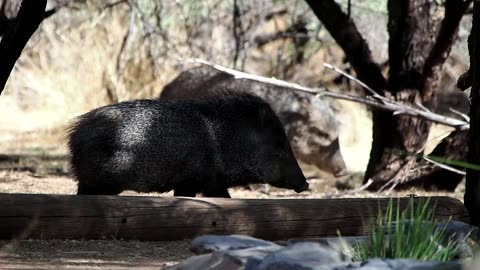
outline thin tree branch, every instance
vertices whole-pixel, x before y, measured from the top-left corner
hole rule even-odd
[[[235,79],[247,79],[283,87],[315,95],[315,98],[319,98],[323,96],[347,100],[368,105],[377,108],[389,111],[393,111],[396,114],[401,114],[424,118],[430,121],[461,129],[467,129],[471,126],[468,122],[457,119],[444,116],[428,111],[422,109],[418,109],[403,103],[384,98],[380,102],[370,97],[364,98],[330,91],[326,88],[313,88],[302,86],[298,84],[288,82],[274,78],[269,78],[251,74],[232,69],[219,65],[211,63],[202,59],[176,59],[185,62],[205,65],[226,73],[233,75]]]
[[[342,192],[336,193],[327,194],[323,196],[323,199],[328,199],[338,197],[342,197],[346,195],[357,194],[358,192],[366,190],[373,182],[372,178],[371,180],[370,178],[366,183],[359,187],[354,189]]]
[[[466,122],[470,122],[470,117],[468,115],[456,110],[452,108],[449,108],[450,111],[462,117]]]
[[[331,69],[336,72],[359,84],[361,86],[370,92],[372,96],[376,98],[381,100],[386,99],[378,94],[377,92],[361,81],[357,79],[349,74],[337,68],[330,64],[326,63],[322,64],[327,68]]]
[[[441,163],[428,158],[429,157],[424,157],[422,158],[429,162],[443,169],[457,173],[457,174],[466,175],[466,172],[452,167]]]
[[[121,47],[120,45],[120,50],[117,56],[116,71],[118,77],[122,76],[125,68],[124,54],[127,49],[129,49],[131,41],[132,41],[132,33],[136,32],[135,25],[136,12],[132,9],[130,13],[130,20],[128,28],[122,40]]]
[[[232,16],[233,20],[233,35],[235,42],[235,49],[233,59],[233,67],[236,68],[237,63],[239,56],[241,48],[242,50],[243,41],[242,37],[244,34],[242,28],[242,24],[240,10],[238,3],[238,0],[234,0],[233,3],[233,12]]]
[[[373,60],[369,46],[358,30],[353,20],[344,13],[339,5],[333,0],[305,0],[317,17],[342,49],[357,75],[357,77],[367,85],[382,94],[385,89],[387,84],[386,80],[382,74],[379,65]]]

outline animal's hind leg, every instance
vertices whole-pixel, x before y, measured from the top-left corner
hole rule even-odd
[[[231,197],[229,193],[227,188],[221,188],[223,189],[218,188],[218,189],[211,190],[207,190],[201,193],[206,197],[210,197],[225,198],[231,198]]]
[[[79,182],[78,185],[77,195],[117,195],[123,191],[122,189],[115,185],[108,185],[101,183],[102,184],[97,183],[92,185],[93,184],[87,184],[83,182]]]
[[[197,193],[197,189],[188,185],[184,184],[185,185],[178,185],[174,187],[174,196],[191,197],[195,197]]]

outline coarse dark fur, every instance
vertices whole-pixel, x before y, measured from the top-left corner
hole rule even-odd
[[[340,123],[329,100],[313,99],[313,95],[281,87],[247,79],[237,78],[230,74],[220,71],[208,66],[201,66],[185,70],[168,84],[164,88],[159,98],[163,100],[175,100],[211,97],[217,95],[217,91],[223,91],[228,90],[230,94],[241,93],[248,93],[259,97],[270,105],[279,118],[283,125],[297,159],[307,164],[313,165],[338,177],[344,176],[348,174],[344,160],[340,150],[339,138]]]
[[[308,184],[295,159],[281,123],[268,104],[257,97],[247,94],[231,94],[224,92],[213,98],[207,99],[175,101],[149,100],[136,100],[100,107],[80,116],[70,128],[68,144],[70,150],[72,170],[78,182],[78,194],[117,194],[125,190],[133,190],[139,192],[167,192],[173,189],[175,196],[195,196],[198,192],[208,197],[230,197],[226,188],[253,183],[268,183],[274,186],[293,189],[300,192],[308,188]]]

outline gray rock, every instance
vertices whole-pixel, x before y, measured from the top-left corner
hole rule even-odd
[[[280,248],[280,246],[272,242],[263,240],[256,238],[248,236],[242,235],[231,235],[227,236],[213,235],[205,235],[194,238],[192,242],[190,249],[193,253],[197,254],[201,254],[210,253],[216,251],[224,251],[244,249],[248,248],[257,247],[267,247],[271,246]]]
[[[436,229],[445,229],[445,236],[443,240],[439,245],[446,245],[450,239],[455,241],[459,246],[459,250],[456,258],[467,258],[473,256],[473,249],[479,242],[479,231],[478,227],[472,226],[463,222],[459,221],[449,220],[451,221],[441,221],[435,224]],[[408,220],[404,222],[408,225],[412,222]],[[395,232],[395,225],[392,228],[392,233]],[[388,231],[385,232],[388,233]]]
[[[369,236],[347,236],[345,237],[328,237],[312,238],[308,238],[290,239],[287,241],[288,245],[305,242],[313,242],[333,249],[346,255],[346,256],[352,257],[353,255],[352,245],[360,243],[365,243],[369,241]]]
[[[329,237],[313,239],[316,242],[307,242],[303,239],[290,239],[286,247],[267,241],[247,236],[237,235],[224,236],[207,235],[195,238],[192,243],[192,249],[199,253],[212,252],[192,257],[168,269],[175,270],[192,270],[200,269],[223,270],[462,270],[462,264],[458,261],[443,262],[429,261],[419,261],[411,259],[385,259],[373,258],[363,262],[352,262],[351,257],[345,254],[345,250],[341,248],[344,244],[348,246],[356,242],[368,241],[368,237]],[[460,228],[465,228],[461,223],[455,223]]]
[[[262,262],[267,255],[282,248],[281,246],[276,246],[272,245],[270,246],[256,247],[237,250],[223,251],[216,251],[210,254],[199,255],[191,257],[176,265],[170,268],[170,270],[199,270],[203,269],[216,270],[251,270],[258,269],[258,265]]]
[[[299,243],[293,244],[270,254],[258,265],[258,270],[306,270],[335,269],[331,267],[347,266],[347,257],[335,250],[316,243],[302,242],[304,243]]]
[[[437,228],[442,228],[446,225],[445,229],[446,237],[444,245],[450,236],[459,246],[459,252],[457,256],[459,258],[466,258],[473,257],[474,249],[478,244],[480,240],[479,228],[475,226],[472,226],[463,222],[457,221],[445,221],[437,223]]]
[[[460,221],[450,220],[452,221],[446,221],[438,222],[436,226],[438,227],[436,228],[443,228],[446,224],[445,231],[448,235],[452,235],[455,239],[462,240],[468,237],[469,238],[476,242],[480,241],[479,236],[479,228]]]
[[[454,262],[438,262],[420,261],[409,259],[371,259],[364,262],[362,262],[358,268],[345,268],[348,269],[371,270],[462,270],[461,264]]]

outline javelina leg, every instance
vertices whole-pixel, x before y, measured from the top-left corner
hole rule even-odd
[[[205,197],[210,197],[227,198],[231,198],[230,193],[229,195],[228,189],[224,188],[226,189],[220,189],[210,190],[202,192]]]
[[[78,187],[77,195],[117,195],[123,191],[119,188],[113,185],[106,185],[100,184],[92,185],[88,185],[84,183],[80,183],[79,182]]]
[[[174,196],[191,197],[195,197],[197,193],[197,189],[189,185],[178,185],[174,187]]]

